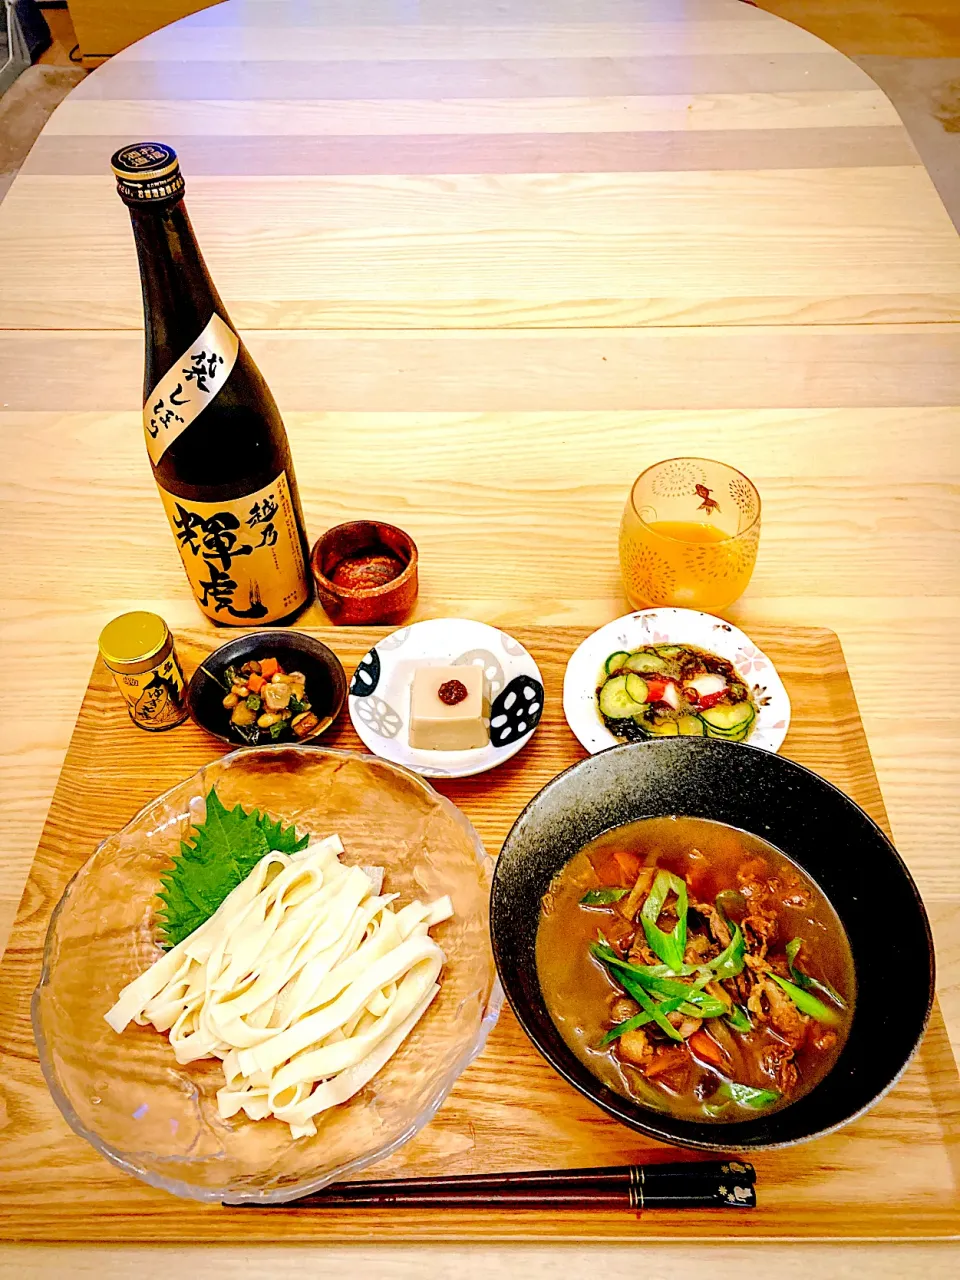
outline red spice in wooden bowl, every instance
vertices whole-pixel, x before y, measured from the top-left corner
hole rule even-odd
[[[331,581],[337,585],[356,591],[364,591],[382,586],[398,577],[406,569],[406,564],[385,548],[381,547],[343,558],[330,575]]]
[[[339,625],[389,623],[400,621],[414,607],[418,592],[418,560],[416,544],[405,532],[391,525],[376,521],[354,521],[330,529],[313,545],[311,563],[320,602],[332,621]]]

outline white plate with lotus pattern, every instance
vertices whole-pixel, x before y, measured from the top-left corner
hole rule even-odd
[[[378,642],[360,661],[351,681],[348,699],[349,714],[354,727],[366,747],[375,754],[427,777],[463,777],[482,773],[509,760],[528,743],[541,719],[544,699],[543,679],[536,662],[520,642],[493,626],[467,619],[432,619],[404,627]],[[485,746],[461,751],[434,751],[412,748],[409,741],[410,696],[414,672],[420,666],[481,666],[484,674],[484,720],[491,738]]]

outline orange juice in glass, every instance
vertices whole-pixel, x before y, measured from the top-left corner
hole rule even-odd
[[[760,534],[760,497],[753,483],[739,471],[725,464],[701,458],[674,458],[651,466],[636,479],[625,506],[620,531],[620,562],[625,591],[633,607],[680,606],[712,612],[726,608],[744,592],[752,575]]]

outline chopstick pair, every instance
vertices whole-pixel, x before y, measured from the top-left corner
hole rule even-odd
[[[697,1208],[755,1208],[755,1172],[752,1166],[735,1160],[700,1162],[681,1162],[615,1167],[518,1172],[447,1177],[377,1180],[342,1183],[293,1201],[266,1207],[294,1209],[309,1208],[551,1208],[627,1210]]]

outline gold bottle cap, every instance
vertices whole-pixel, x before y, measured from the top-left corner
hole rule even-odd
[[[135,611],[119,615],[104,627],[99,639],[99,648],[105,662],[110,669],[124,673],[135,674],[149,670],[156,665],[165,648],[172,645],[172,638],[165,622],[159,615],[144,611]]]
[[[175,150],[167,144],[156,142],[140,142],[123,147],[112,155],[111,166],[117,178],[119,194],[129,206],[180,198],[185,187]]]

